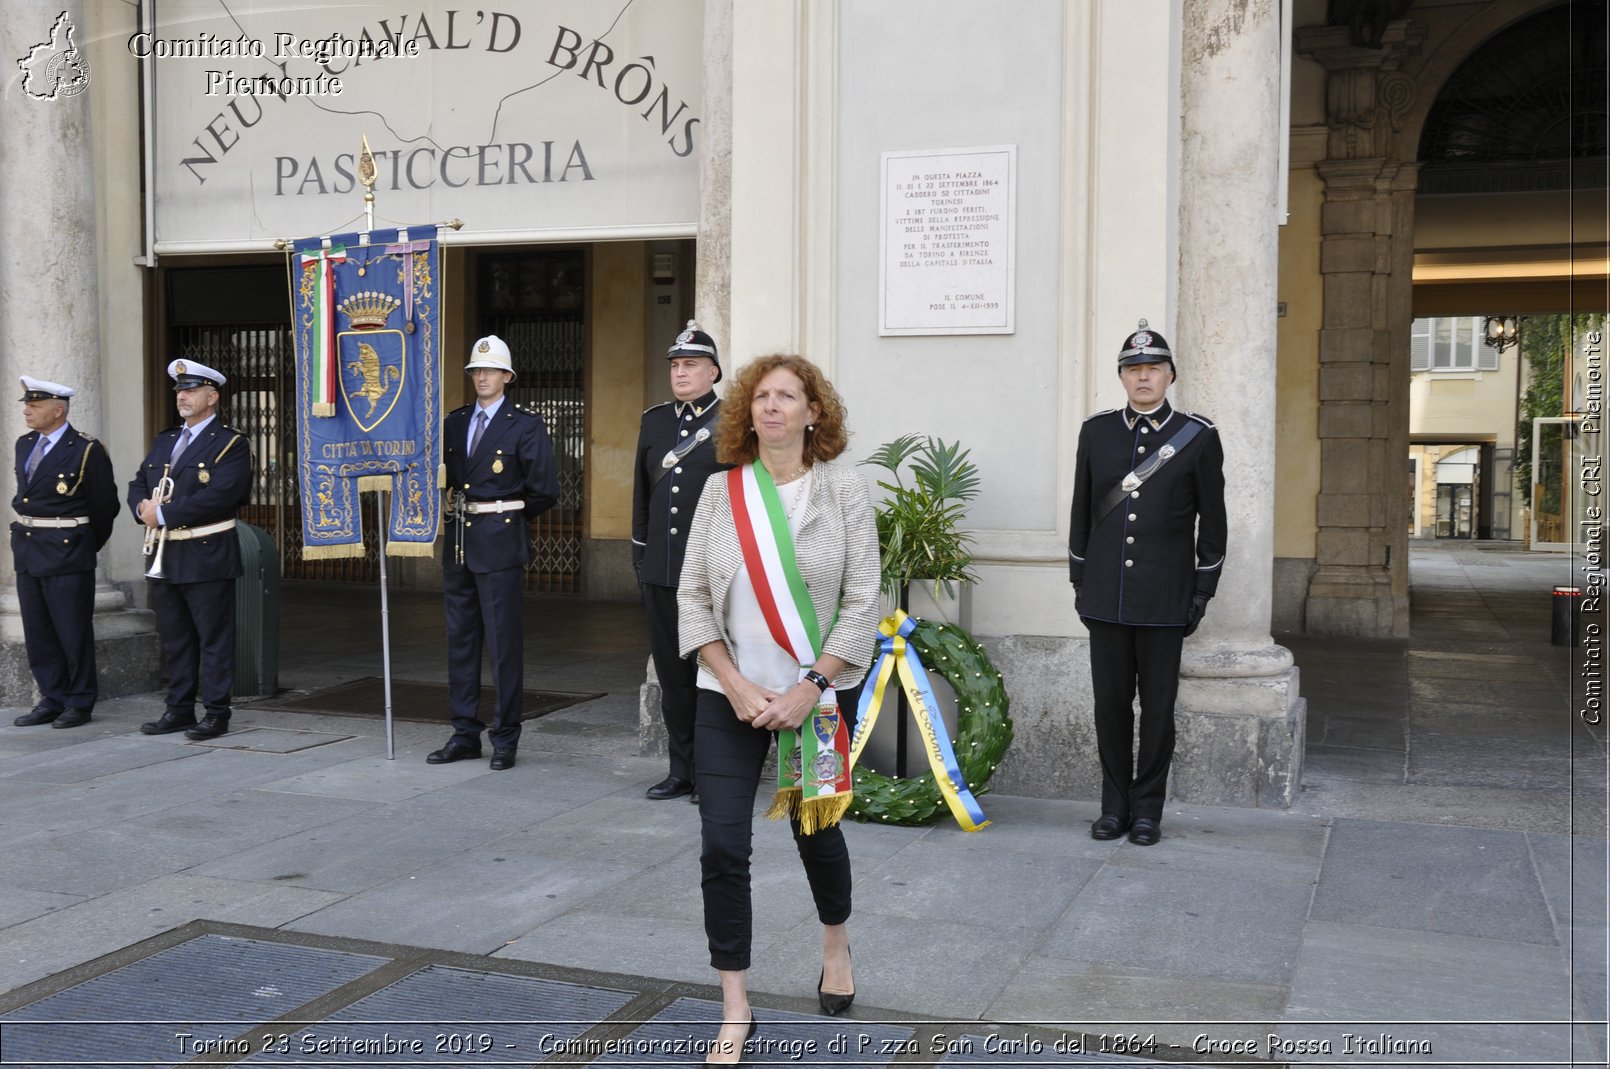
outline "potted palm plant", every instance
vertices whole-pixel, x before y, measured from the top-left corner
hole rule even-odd
[[[877,483],[888,495],[876,511],[882,563],[882,582],[885,598],[914,615],[946,620],[966,628],[970,622],[970,585],[977,580],[972,571],[971,536],[959,527],[968,505],[979,491],[978,469],[961,445],[925,435],[906,434],[882,446],[860,463],[884,468],[892,478],[880,478]],[[903,468],[909,468],[909,481]]]

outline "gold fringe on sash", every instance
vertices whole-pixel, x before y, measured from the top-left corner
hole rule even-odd
[[[802,790],[798,787],[778,789],[765,815],[767,819],[778,819],[787,818],[799,820],[802,834],[809,835],[838,824],[849,810],[853,796],[849,791],[801,802]]]
[[[310,407],[312,415],[316,417],[333,417],[336,413],[336,407],[334,402],[323,402],[321,403],[313,403]]]

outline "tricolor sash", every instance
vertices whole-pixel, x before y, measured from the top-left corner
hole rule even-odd
[[[775,483],[758,459],[752,464],[728,470],[727,481],[736,531],[752,586],[772,637],[800,665],[801,677],[814,663],[821,650],[821,635],[816,610],[798,567],[792,532]],[[804,835],[837,823],[850,806],[852,761],[847,732],[834,689],[829,686],[799,729],[779,731],[779,785],[767,817],[797,816]]]
[[[850,762],[852,769],[876,722],[891,675],[897,669],[913,714],[923,738],[931,769],[942,796],[960,827],[965,831],[977,831],[989,824],[962,775],[926,671],[912,646],[907,641],[917,623],[903,611],[899,610],[880,624],[881,639],[877,658],[868,676],[869,686],[863,686],[858,711],[857,728],[850,749]]]

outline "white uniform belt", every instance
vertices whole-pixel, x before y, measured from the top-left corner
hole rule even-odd
[[[522,510],[526,507],[523,499],[521,500],[500,500],[472,502],[465,502],[462,509],[468,514],[490,514]]]
[[[236,527],[237,519],[233,518],[197,527],[183,528],[168,528],[166,537],[168,541],[180,541],[193,539],[223,532]]]
[[[65,528],[89,524],[91,519],[87,516],[69,517],[50,517],[32,516],[15,513],[15,521],[26,527]]]

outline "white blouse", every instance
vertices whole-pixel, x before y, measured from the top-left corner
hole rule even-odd
[[[778,644],[767,625],[746,566],[740,565],[727,596],[726,630],[742,675],[748,680],[779,694],[795,686],[801,678],[801,667],[785,649]],[[808,497],[812,472],[776,488],[792,532],[798,534],[804,510],[801,506]],[[697,687],[724,693],[716,677],[701,664],[697,676]]]

